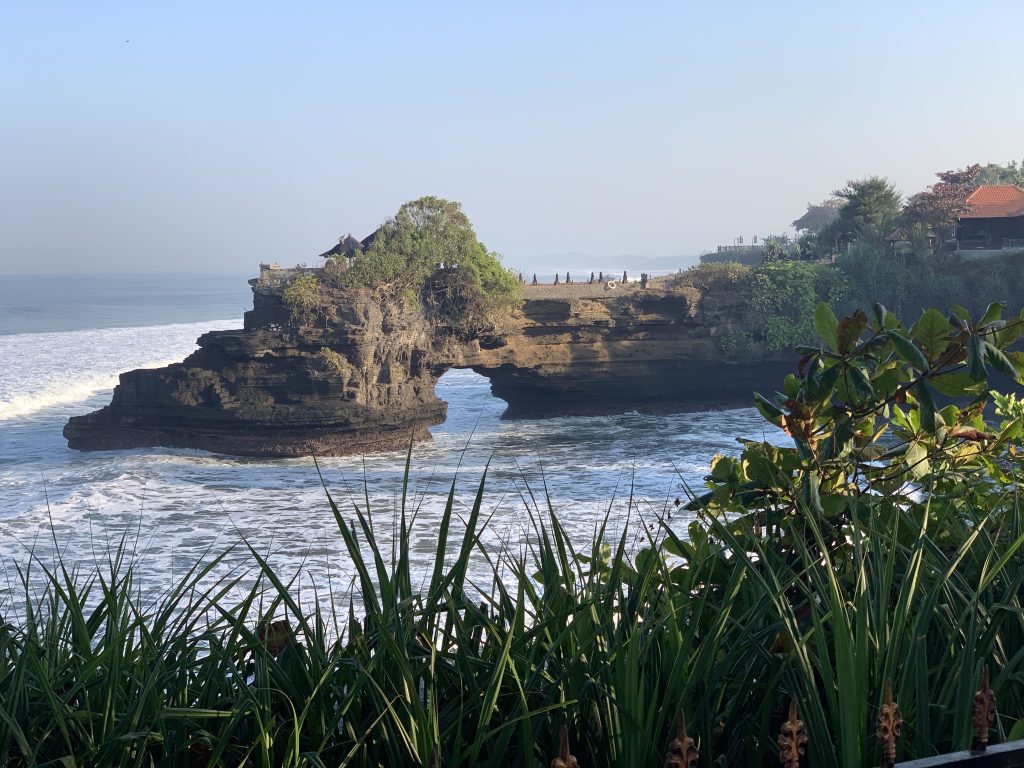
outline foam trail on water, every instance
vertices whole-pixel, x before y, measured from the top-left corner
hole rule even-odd
[[[141,368],[159,367],[181,360],[194,350],[196,338],[206,331],[239,326],[237,319],[123,328],[95,329],[55,333],[29,333],[0,336],[0,359],[6,363],[0,370],[0,422],[34,414],[54,406],[84,401],[116,385],[121,372]]]

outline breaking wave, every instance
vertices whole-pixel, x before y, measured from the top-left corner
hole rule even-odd
[[[197,337],[206,331],[240,325],[239,321],[222,320],[126,328],[91,329],[65,332],[29,333],[0,336],[0,359],[6,363],[0,370],[0,421],[28,416],[52,407],[86,401],[96,394],[112,389],[117,383],[119,374],[127,370],[162,366],[181,360],[194,350]]]

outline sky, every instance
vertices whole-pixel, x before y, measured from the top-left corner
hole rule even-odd
[[[223,2],[212,3],[10,2],[0,4],[0,273],[255,272],[259,262],[309,263],[349,231],[362,239],[407,200],[432,194],[461,202],[481,240],[517,269],[560,269],[623,256],[680,257],[681,265],[734,238],[783,232],[804,210],[853,178],[886,175],[905,196],[925,188],[939,169],[1024,158],[1024,112],[1016,41],[1024,24],[1024,4],[1018,0],[962,2],[675,2],[671,3]]]

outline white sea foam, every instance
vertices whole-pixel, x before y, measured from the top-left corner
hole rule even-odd
[[[182,359],[195,349],[195,339],[205,331],[239,325],[238,321],[221,321],[153,326],[83,330],[57,333],[26,333],[0,336],[0,421],[28,416],[52,407],[85,401],[96,394],[113,388],[121,372],[138,368],[159,367]]]
[[[168,449],[83,453],[68,450],[60,434],[67,417],[105,404],[120,372],[183,359],[203,331],[239,326],[232,321],[0,336],[0,579],[0,609],[17,580],[3,576],[36,558],[45,565],[62,556],[87,571],[125,541],[149,587],[161,589],[192,565],[245,539],[285,574],[300,571],[320,585],[330,580],[347,590],[352,566],[310,459],[265,460]],[[657,519],[691,488],[699,491],[712,455],[739,451],[736,435],[760,438],[763,422],[753,409],[663,416],[632,415],[511,422],[499,420],[504,404],[490,395],[487,380],[469,370],[454,370],[439,383],[437,395],[449,402],[449,420],[433,430],[435,439],[414,448],[409,498],[417,520],[413,538],[413,569],[420,577],[430,570],[438,523],[456,475],[456,518],[468,516],[481,474],[489,472],[483,514],[491,521],[482,539],[492,553],[505,545],[517,552],[529,539],[527,506],[545,509],[547,493],[564,527],[577,543],[588,547],[598,521],[611,514],[611,529]],[[325,457],[318,462],[333,496],[347,517],[370,496],[378,541],[386,553],[401,494],[405,454],[401,451],[365,457]],[[252,568],[246,548],[237,546],[213,575],[219,578],[233,568]],[[470,575],[486,585],[487,563],[480,558]],[[671,522],[682,534],[690,517],[675,512]]]

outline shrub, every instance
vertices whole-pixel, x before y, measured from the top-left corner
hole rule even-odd
[[[968,737],[965,701],[987,663],[1009,676],[1020,675],[1021,654],[1004,654],[1000,644],[1017,649],[1023,640],[1024,528],[1019,485],[1023,470],[1024,418],[1016,399],[994,395],[994,421],[986,418],[988,368],[1024,381],[1024,354],[1008,349],[1022,336],[1024,317],[1004,317],[1003,305],[991,304],[979,320],[960,307],[949,319],[932,308],[908,329],[879,305],[872,323],[860,310],[839,322],[825,303],[814,312],[814,326],[821,343],[805,349],[799,375],[789,375],[778,398],[756,400],[762,416],[792,437],[792,447],[750,442],[739,458],[717,457],[707,481],[711,490],[691,506],[726,524],[707,531],[691,527],[691,539],[711,535],[723,550],[723,560],[742,565],[776,605],[781,619],[774,643],[795,666],[767,664],[758,675],[779,674],[793,697],[810,700],[801,710],[824,729],[810,761],[813,765],[865,766],[871,757],[864,740],[872,725],[864,700],[880,702],[887,682],[897,690],[904,713],[914,712],[911,754],[964,745]],[[986,575],[992,567],[1000,586],[989,592]],[[946,697],[957,687],[964,693],[959,704]],[[1009,600],[1011,616],[1002,612],[1002,600]],[[1012,696],[1019,703],[1022,690],[1014,685]]]
[[[319,281],[315,274],[305,273],[292,279],[287,283],[282,291],[282,301],[290,310],[293,322],[302,325],[310,322],[324,311],[324,304],[321,295]]]
[[[347,381],[350,374],[351,367],[346,358],[335,351],[327,347],[322,347],[319,354],[321,359],[327,366],[339,376],[343,385]]]
[[[763,330],[763,340],[768,351],[776,352],[788,349],[811,340],[815,334],[812,319],[816,304],[822,299],[834,304],[841,300],[846,291],[847,282],[843,274],[831,265],[796,261],[782,261],[759,265],[753,270],[750,307],[754,323]]]
[[[518,305],[521,287],[516,275],[502,266],[497,255],[480,243],[469,221],[457,203],[433,197],[426,197],[407,203],[379,229],[369,249],[355,260],[353,267],[337,277],[342,286],[366,286],[398,296],[414,294],[430,317],[440,326],[472,334],[491,328],[498,315]]]
[[[758,350],[757,345],[752,334],[745,330],[727,332],[718,338],[718,345],[725,359],[732,361],[748,360],[755,355]]]
[[[745,285],[749,282],[753,271],[751,267],[737,262],[703,262],[688,269],[679,279],[684,280],[694,285],[698,285],[708,288]]]

